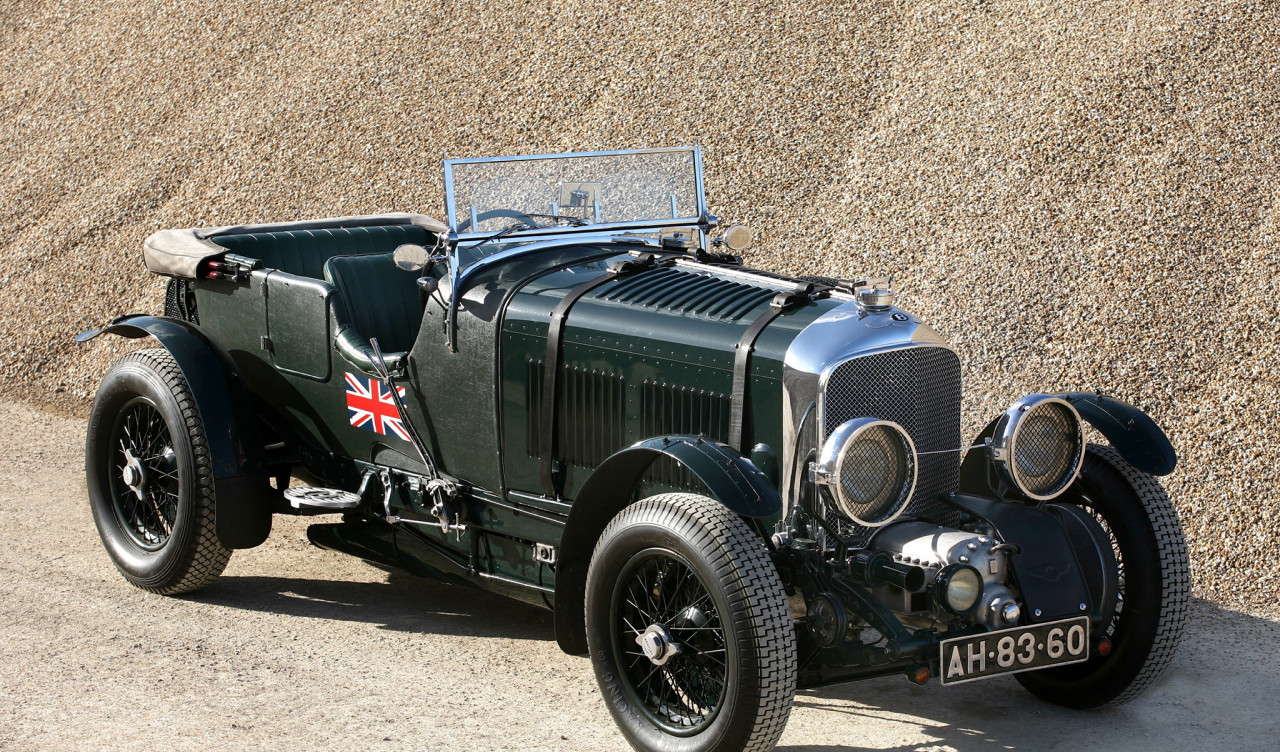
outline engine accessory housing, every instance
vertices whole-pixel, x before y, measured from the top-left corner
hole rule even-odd
[[[974,569],[981,578],[980,597],[963,615],[993,630],[1011,626],[1021,614],[1008,610],[1009,605],[1018,607],[1019,601],[1010,588],[1011,577],[1008,550],[997,538],[919,521],[905,521],[881,528],[869,543],[870,550],[889,555],[898,564],[923,568],[933,596],[932,600],[945,610],[933,616],[945,620],[948,614],[955,614],[940,597],[946,590],[938,586],[956,566]],[[923,612],[929,609],[928,600],[919,598],[900,588],[883,585],[876,592],[899,612]]]

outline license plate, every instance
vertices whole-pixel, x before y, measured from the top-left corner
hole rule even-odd
[[[946,640],[940,642],[940,662],[941,684],[948,685],[1041,668],[1083,662],[1089,658],[1089,619],[1084,615],[1054,622],[1025,627],[1018,627]]]

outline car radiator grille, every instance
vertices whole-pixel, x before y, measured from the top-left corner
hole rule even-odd
[[[942,524],[954,524],[956,515],[936,497],[956,489],[959,471],[961,377],[958,357],[948,349],[940,347],[913,347],[849,359],[835,368],[825,387],[823,410],[824,438],[845,421],[863,417],[872,417],[898,423],[912,436],[918,455],[919,473],[916,490],[903,516],[928,516]],[[827,519],[839,523],[842,534],[862,538],[869,530],[852,523],[832,510],[826,510]]]

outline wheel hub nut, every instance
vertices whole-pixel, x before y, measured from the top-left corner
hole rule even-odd
[[[680,652],[680,646],[671,641],[670,635],[663,626],[655,624],[650,626],[642,633],[637,636],[635,641],[641,648],[645,656],[655,665],[663,665],[672,657]]]
[[[1009,601],[1003,604],[999,610],[1000,617],[1005,624],[1016,624],[1020,616],[1020,608],[1016,602]]]
[[[123,481],[141,500],[146,479],[145,470],[140,460],[133,455],[131,451],[126,450],[125,455],[126,462],[121,474]]]

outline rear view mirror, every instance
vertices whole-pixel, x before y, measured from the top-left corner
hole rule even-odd
[[[731,250],[737,252],[743,251],[749,248],[753,241],[753,233],[749,227],[742,225],[735,225],[728,228],[723,235],[723,243]]]
[[[393,258],[397,267],[405,271],[417,272],[425,268],[430,260],[430,253],[424,246],[413,244],[404,244],[397,247],[393,252]]]

